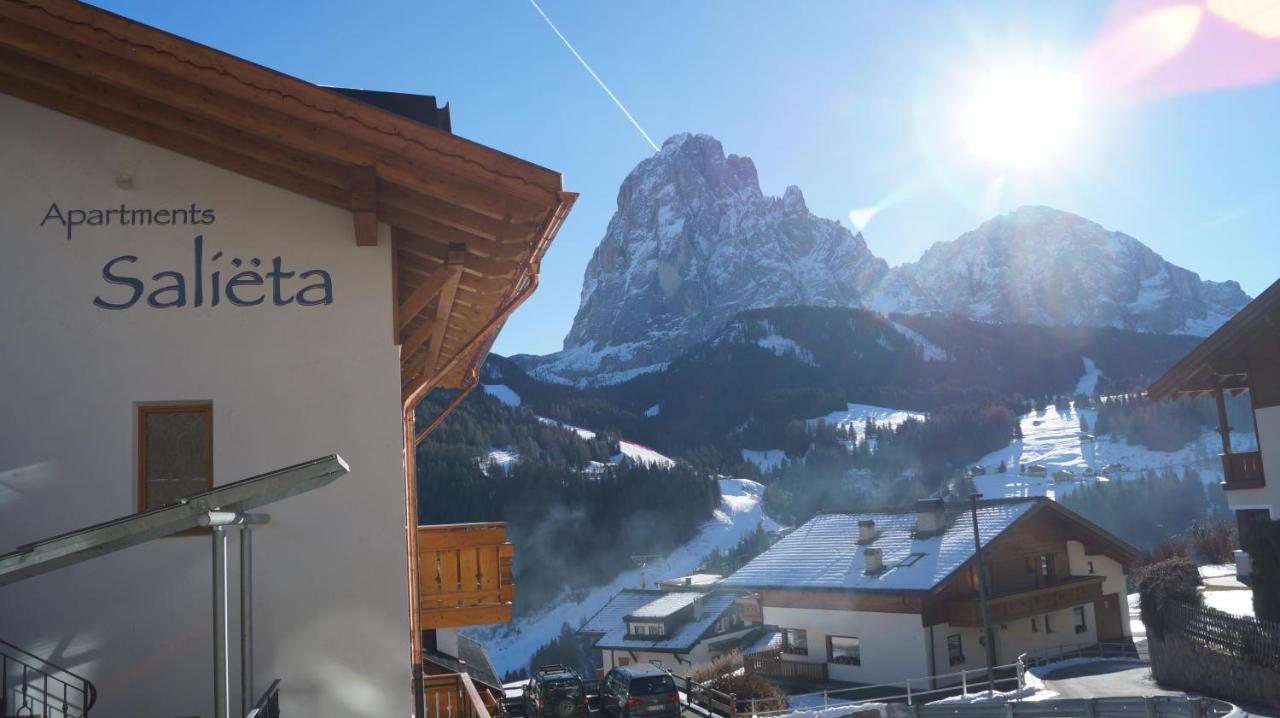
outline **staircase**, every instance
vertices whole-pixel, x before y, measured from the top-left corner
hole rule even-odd
[[[95,686],[86,679],[0,639],[0,718],[38,717],[43,718],[85,718],[96,701],[97,693]]]

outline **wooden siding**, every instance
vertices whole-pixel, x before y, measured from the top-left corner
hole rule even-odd
[[[762,605],[770,607],[880,612],[891,613],[919,613],[923,610],[924,595],[896,592],[877,593],[842,590],[762,590],[760,593]]]
[[[512,570],[514,546],[506,540],[506,523],[485,523],[420,526],[417,533],[418,563],[418,607],[422,629],[427,629],[510,622],[515,586]]]
[[[1047,613],[1094,602],[1102,597],[1103,576],[1073,578],[1054,585],[1013,594],[995,597],[988,600],[988,611],[991,623],[1004,623],[1029,616]],[[980,604],[977,595],[964,599],[954,599],[944,604],[943,617],[951,626],[981,626]]]
[[[485,700],[487,693],[477,689],[470,677],[465,674],[426,675],[423,680],[427,718],[489,718],[492,714],[487,704],[494,704],[492,698]]]

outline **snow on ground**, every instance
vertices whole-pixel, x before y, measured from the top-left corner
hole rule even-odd
[[[675,461],[651,448],[637,443],[621,440],[619,442],[620,453],[611,459],[616,463],[620,463],[624,458],[640,466],[655,466],[661,468],[669,468],[675,465]]]
[[[661,410],[661,404],[654,404],[643,412],[644,416],[649,417],[654,417],[659,415]]]
[[[577,433],[582,439],[589,440],[596,438],[596,432],[578,427],[566,424],[550,419],[543,417],[536,417],[542,423],[559,427]]]
[[[1217,456],[1220,449],[1220,438],[1216,431],[1208,430],[1198,440],[1174,452],[1155,451],[1139,445],[1130,445],[1121,438],[1108,435],[1093,437],[1081,431],[1079,418],[1082,414],[1090,428],[1096,424],[1096,411],[1088,409],[1077,411],[1073,408],[1060,412],[1052,405],[1041,411],[1033,411],[1022,417],[1020,424],[1024,438],[985,456],[977,463],[986,467],[989,473],[973,479],[977,490],[988,497],[1011,496],[1045,496],[1056,498],[1074,491],[1084,482],[1131,479],[1137,477],[1140,469],[1161,470],[1168,466],[1180,471],[1185,467],[1197,468],[1205,484],[1223,481],[1221,463]],[[1257,442],[1251,432],[1239,432],[1232,435],[1233,446],[1241,451]],[[1046,468],[1046,476],[1019,475],[1019,465],[1040,465]],[[1071,471],[1077,479],[1055,482],[1052,475],[1061,468]],[[1124,464],[1128,471],[1103,471],[1109,464]],[[990,473],[1003,460],[1009,470],[1004,474]],[[1082,477],[1086,468],[1101,476]]]
[[[520,406],[522,402],[520,396],[508,386],[500,384],[492,385],[487,384],[482,386],[486,393],[495,398],[507,406],[516,407]]]
[[[918,346],[921,351],[921,358],[926,361],[946,361],[948,356],[946,351],[932,343],[928,339],[918,332],[897,322],[889,321],[898,332]]]
[[[1076,387],[1076,394],[1094,395],[1098,380],[1102,374],[1093,360],[1087,357],[1083,357],[1083,362],[1085,373],[1079,380]]]
[[[501,470],[509,474],[513,465],[519,463],[521,456],[519,452],[512,448],[506,447],[507,448],[494,449],[490,450],[487,454],[476,459],[482,468],[494,465],[498,466]]]
[[[1204,586],[1202,596],[1206,606],[1237,616],[1254,616],[1251,588],[1237,580],[1235,564],[1201,565],[1199,570]]]
[[[464,629],[466,634],[483,644],[499,675],[524,667],[536,649],[555,638],[565,622],[575,628],[597,612],[620,590],[640,586],[640,575],[638,569],[621,573],[611,584],[596,587],[584,594],[571,596],[567,592],[536,614],[513,620],[510,624]],[[651,581],[691,574],[714,549],[730,549],[759,526],[771,532],[780,526],[762,512],[761,501],[764,487],[756,482],[743,479],[721,479],[722,502],[713,519],[707,522],[695,537],[660,561],[646,567],[646,578]]]
[[[880,427],[895,428],[909,419],[926,419],[928,414],[897,409],[860,404],[848,403],[846,410],[833,412],[823,417],[807,420],[807,424],[810,428],[814,427],[820,422],[849,430],[855,441],[861,441],[864,437],[866,420],[870,418]]]
[[[811,352],[798,344],[792,339],[775,334],[771,334],[757,340],[757,345],[769,350],[779,357],[790,354],[803,363],[814,367],[815,363]]]
[[[776,449],[756,450],[744,449],[740,453],[744,460],[755,464],[760,471],[765,472],[779,467],[786,458],[785,451]]]

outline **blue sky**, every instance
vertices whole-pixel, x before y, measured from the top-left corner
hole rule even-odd
[[[729,152],[752,157],[767,195],[798,184],[815,214],[849,223],[850,210],[880,206],[863,233],[872,251],[894,265],[914,260],[933,243],[953,239],[996,213],[1025,204],[1051,204],[1137,237],[1169,260],[1215,280],[1235,279],[1254,295],[1280,276],[1280,85],[1265,76],[1236,87],[1191,86],[1147,93],[1158,82],[1138,77],[1119,92],[1092,88],[1132,68],[1133,57],[1082,79],[1079,128],[1057,158],[1032,171],[1011,170],[966,154],[956,128],[957,113],[992,69],[1016,65],[1073,68],[1106,38],[1119,9],[1108,2],[711,2],[602,3],[585,0],[543,0],[542,7],[657,142],[683,130],[713,134]],[[288,3],[235,0],[213,3],[113,0],[97,3],[113,11],[315,83],[432,94],[451,104],[455,133],[562,172],[566,188],[582,196],[544,262],[541,289],[511,319],[494,349],[502,354],[557,350],[576,312],[583,271],[609,220],[621,180],[651,149],[525,0]],[[1262,55],[1258,45],[1238,44],[1250,69],[1269,68],[1280,56]],[[1129,7],[1169,5],[1168,0],[1124,0]],[[1178,84],[1179,70],[1171,64],[1163,85]]]

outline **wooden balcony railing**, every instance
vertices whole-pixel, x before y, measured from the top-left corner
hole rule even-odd
[[[826,683],[828,679],[827,664],[823,662],[806,662],[784,658],[780,650],[775,649],[744,656],[744,667],[747,674],[757,673],[767,677],[797,682],[817,684]]]
[[[422,629],[505,623],[510,621],[515,588],[512,567],[514,548],[506,539],[506,524],[502,522],[419,526],[417,537],[419,556],[419,609]]]
[[[1265,486],[1265,481],[1260,451],[1236,453],[1221,454],[1225,479],[1222,485],[1225,490],[1235,490],[1261,488]]]
[[[491,712],[482,696],[482,692],[477,689],[470,677],[466,674],[442,674],[423,677],[427,718],[491,718]]]
[[[1103,576],[1070,577],[1054,585],[1007,595],[997,596],[988,599],[988,611],[991,623],[1000,623],[1039,614],[1051,612],[1095,601],[1102,596]],[[944,605],[946,621],[954,626],[982,626],[979,599],[974,597],[950,601]]]

